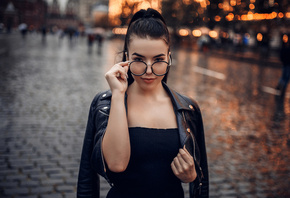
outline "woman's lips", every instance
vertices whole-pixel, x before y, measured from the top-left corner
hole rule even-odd
[[[145,83],[149,83],[148,84],[153,82],[155,79],[156,78],[142,78],[142,79]]]

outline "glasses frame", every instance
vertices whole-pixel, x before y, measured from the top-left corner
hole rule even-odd
[[[151,69],[153,74],[157,76],[163,76],[167,74],[169,70],[169,68],[171,65],[172,59],[171,61],[171,57],[170,55],[169,62],[165,61],[156,61],[151,64]],[[131,73],[135,76],[140,76],[144,75],[147,71],[148,67],[148,64],[146,62],[142,61],[131,61],[129,64],[129,68]],[[131,69],[131,64],[135,62],[141,62],[145,64],[146,66],[146,67],[143,73],[141,74],[135,74],[131,71],[130,67]],[[165,73],[160,75],[161,74],[156,74],[154,71],[153,66],[156,62],[157,63],[159,62],[163,62],[167,64],[166,72]]]

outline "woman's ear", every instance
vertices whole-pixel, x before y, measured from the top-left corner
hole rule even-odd
[[[168,61],[169,65],[172,65],[172,58],[170,50],[168,54],[169,56],[169,60]]]

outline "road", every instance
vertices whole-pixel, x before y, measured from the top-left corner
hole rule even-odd
[[[96,46],[89,50],[85,38],[80,38],[71,42],[67,39],[59,40],[56,36],[48,35],[45,41],[38,35],[30,35],[24,40],[18,35],[0,35],[0,69],[1,73],[0,84],[0,131],[0,197],[7,198],[25,197],[30,198],[68,198],[75,197],[77,179],[81,150],[90,103],[97,92],[108,89],[104,76],[105,72],[116,62],[121,59],[119,53],[122,49],[122,40],[106,40],[103,46],[102,53],[98,54]],[[172,48],[173,62],[168,81],[169,86],[178,91],[194,98],[198,103],[202,111],[205,130],[209,165],[210,185],[210,197],[290,197],[289,183],[290,183],[289,159],[290,135],[290,85],[284,98],[280,98],[274,89],[281,73],[281,68],[270,66],[254,61],[237,61],[237,59],[225,58],[210,53],[206,54],[184,48]],[[101,197],[105,197],[109,187],[103,179],[101,185]],[[189,192],[184,184],[187,197]]]

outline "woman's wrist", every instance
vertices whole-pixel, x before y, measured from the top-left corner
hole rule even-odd
[[[112,100],[116,100],[114,99],[119,100],[120,100],[124,99],[125,95],[125,91],[123,92],[124,91],[114,90],[116,91],[112,91]]]

